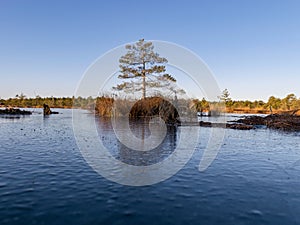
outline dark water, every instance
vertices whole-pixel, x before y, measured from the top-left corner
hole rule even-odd
[[[227,130],[223,144],[217,157],[208,169],[199,173],[198,166],[210,133],[210,128],[193,127],[194,132],[200,132],[201,138],[191,160],[174,176],[158,184],[141,187],[124,186],[107,180],[96,173],[84,160],[76,144],[72,127],[72,110],[58,110],[63,113],[45,118],[40,114],[16,118],[0,118],[0,224],[165,224],[300,224],[300,133],[285,133],[261,129],[247,131]],[[128,157],[125,149],[118,151],[120,144],[116,141],[108,124],[99,122],[99,134],[106,146],[111,146],[111,153],[115,157],[133,164],[139,164],[141,155],[132,156],[132,161]],[[162,147],[162,152],[154,152],[142,156],[145,163],[155,163],[170,154],[178,139],[178,131],[170,129]]]

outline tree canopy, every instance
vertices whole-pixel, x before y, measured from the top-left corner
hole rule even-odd
[[[138,91],[142,91],[142,98],[146,98],[147,88],[153,88],[151,89],[158,88],[167,87],[176,82],[175,78],[166,72],[166,63],[168,62],[166,58],[160,57],[158,53],[154,52],[154,47],[152,42],[147,42],[142,39],[137,42],[133,44],[126,45],[127,53],[119,59],[120,75],[117,77],[124,80],[131,80],[129,81],[125,81],[113,88],[113,90],[122,91],[129,93],[134,93]]]

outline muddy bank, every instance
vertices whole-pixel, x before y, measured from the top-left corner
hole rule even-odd
[[[264,116],[251,116],[240,119],[232,122],[255,126],[262,125],[266,126],[267,128],[288,131],[300,131],[300,116],[296,115],[284,114],[274,114],[263,117]]]
[[[18,109],[14,108],[8,108],[4,109],[0,109],[0,115],[31,115],[32,113],[33,112]]]
[[[215,123],[200,121],[199,124],[202,127],[210,127],[227,128],[232,129],[245,130],[249,130],[254,129],[256,128],[252,125],[241,124],[235,123]]]
[[[215,123],[199,121],[199,125],[203,127],[214,127],[234,129],[245,130],[249,130],[258,128],[262,126],[271,129],[273,129],[285,131],[300,131],[300,116],[299,116],[295,114],[271,114],[273,115],[263,116],[248,116],[238,120],[230,121],[227,123]]]
[[[271,113],[270,109],[262,109],[254,108],[256,109],[242,108],[226,108],[226,113],[244,114],[264,114],[269,115],[270,113],[277,114],[288,114],[292,115],[292,114],[296,115],[300,115],[300,109],[288,110],[277,110],[273,109]]]

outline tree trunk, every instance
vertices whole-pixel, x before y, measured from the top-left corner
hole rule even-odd
[[[142,99],[145,99],[146,97],[146,80],[145,67],[145,63],[143,63],[142,80],[143,78],[142,88],[143,94],[142,95]]]

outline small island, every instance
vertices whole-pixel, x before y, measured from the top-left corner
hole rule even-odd
[[[20,110],[19,108],[15,108],[7,107],[9,108],[1,109],[0,110],[0,116],[1,114],[4,115],[31,115],[32,113],[32,112],[24,110]]]

